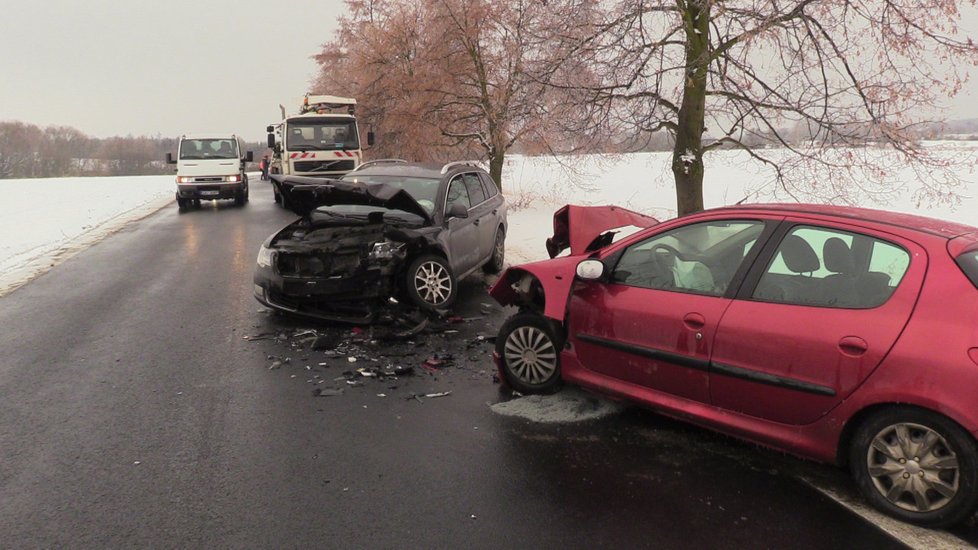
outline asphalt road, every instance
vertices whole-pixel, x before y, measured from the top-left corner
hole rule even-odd
[[[65,547],[590,548],[892,548],[899,543],[802,481],[801,477],[845,478],[831,468],[808,464],[628,407],[598,420],[550,425],[495,414],[489,406],[512,398],[493,381],[489,338],[509,313],[490,302],[480,276],[465,280],[455,322],[432,323],[423,333],[392,343],[386,340],[390,330],[319,325],[272,315],[253,299],[251,277],[258,246],[268,235],[295,217],[273,205],[268,184],[252,181],[252,203],[240,209],[227,202],[179,215],[175,204],[109,237],[0,301],[0,548]],[[355,370],[384,374],[397,366],[414,368],[410,375],[362,377]],[[326,335],[326,350],[310,350],[316,335]]]

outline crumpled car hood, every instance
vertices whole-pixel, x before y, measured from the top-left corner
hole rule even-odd
[[[578,255],[590,251],[592,243],[603,233],[609,230],[630,225],[645,228],[656,225],[660,222],[652,217],[615,206],[587,206],[567,205],[555,212],[553,220],[554,235],[546,240],[546,247],[551,259],[569,247],[571,255]]]
[[[377,206],[405,211],[422,217],[427,223],[431,223],[431,218],[427,211],[408,193],[402,189],[386,184],[374,184],[298,176],[270,175],[271,180],[285,199],[289,209],[301,216],[305,217],[318,207],[342,204],[351,204]]]

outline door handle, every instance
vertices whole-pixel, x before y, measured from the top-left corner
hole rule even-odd
[[[868,345],[866,341],[859,337],[855,336],[848,336],[841,339],[838,344],[839,350],[845,355],[855,357],[865,354],[868,350]]]
[[[697,313],[689,313],[684,316],[683,321],[685,325],[689,328],[693,330],[698,330],[704,327],[706,323],[705,318],[701,314]]]

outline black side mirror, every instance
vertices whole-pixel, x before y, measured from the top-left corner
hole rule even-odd
[[[449,209],[448,214],[448,218],[468,218],[468,209],[462,204],[458,203],[454,203]]]
[[[176,162],[177,161],[173,159],[172,153],[166,153],[166,163],[169,164],[175,164]]]
[[[247,162],[253,162],[254,157],[253,155],[253,151],[247,151],[245,158],[246,163]]]
[[[267,136],[267,144],[268,148],[274,148],[275,144],[275,137],[273,133],[269,132]]]
[[[266,132],[268,133],[272,133],[274,130],[274,126],[270,125],[269,124],[266,128]]]
[[[368,146],[373,146],[375,142],[375,135],[373,131],[368,131],[367,136],[367,142]]]

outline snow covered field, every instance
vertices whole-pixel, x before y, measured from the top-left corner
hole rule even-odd
[[[139,219],[173,202],[174,183],[171,175],[157,176],[97,178],[62,178],[27,180],[0,180],[4,212],[0,221],[0,296],[135,219]],[[670,169],[671,153],[638,153],[618,156],[592,155],[565,158],[559,161],[549,157],[508,157],[504,171],[504,190],[511,205],[507,241],[507,263],[515,264],[547,257],[543,240],[550,235],[553,210],[567,203],[588,205],[615,204],[665,219],[675,216],[675,197]],[[911,170],[899,171],[894,181],[902,190],[887,203],[865,200],[860,205],[953,220],[978,226],[978,175],[972,169],[978,165],[978,150],[972,142],[934,145],[964,161],[959,175],[965,184],[959,191],[963,202],[955,208],[916,207],[912,199],[915,187]],[[750,202],[769,202],[776,199],[769,187],[758,190],[759,184],[770,179],[770,172],[738,151],[719,151],[708,156],[703,198],[707,208],[735,203],[751,193]]]

